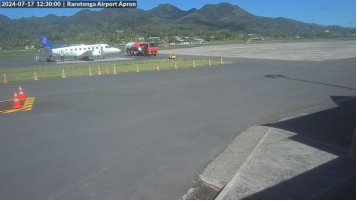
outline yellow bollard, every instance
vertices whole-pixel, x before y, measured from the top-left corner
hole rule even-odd
[[[156,66],[156,71],[159,71],[160,70],[158,62]]]
[[[3,83],[9,83],[6,76],[6,73],[4,73],[4,78]]]
[[[135,72],[138,73],[140,72],[139,69],[138,65],[136,65],[136,69]]]
[[[62,79],[65,79],[66,77],[66,76],[63,68],[62,70]]]
[[[177,62],[175,60],[174,69],[178,69],[177,66]]]
[[[106,75],[109,75],[109,70],[107,65],[106,68]]]
[[[98,76],[101,76],[102,75],[99,64],[98,66]]]
[[[209,58],[208,62],[208,66],[209,66],[213,65],[211,63],[211,59]]]
[[[34,75],[34,81],[38,81],[39,80],[37,74],[35,70]]]
[[[192,67],[195,68],[196,67],[195,62],[196,61],[192,60]]]
[[[93,76],[90,65],[89,68],[89,76]]]
[[[221,56],[220,65],[221,65],[225,64],[223,62],[223,58]]]
[[[113,74],[116,75],[117,73],[115,63],[113,69]]]

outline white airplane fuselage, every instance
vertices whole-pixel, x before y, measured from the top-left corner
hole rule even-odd
[[[117,48],[114,48],[106,44],[95,44],[91,45],[83,45],[71,46],[55,48],[51,49],[52,51],[52,55],[65,56],[84,57],[88,57],[95,56],[104,58],[105,55],[111,55],[115,53],[119,53],[121,50]]]

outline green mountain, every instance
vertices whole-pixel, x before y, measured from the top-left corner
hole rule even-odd
[[[93,11],[84,9],[73,15],[68,17],[60,17],[52,14],[44,17],[34,17],[15,19],[10,19],[6,16],[0,14],[0,47],[5,48],[23,47],[27,45],[32,45],[39,46],[36,35],[45,35],[56,44],[104,42],[112,44],[117,44],[125,41],[134,40],[138,37],[159,36],[168,41],[173,41],[175,36],[199,37],[210,41],[212,34],[217,40],[236,39],[246,39],[250,37],[289,38],[298,36],[305,38],[350,37],[354,36],[356,29],[337,26],[324,26],[316,24],[302,22],[285,18],[272,18],[256,16],[244,10],[238,6],[227,3],[220,3],[218,4],[208,4],[199,9],[194,8],[188,11],[182,10],[170,4],[161,4],[150,10],[146,11],[139,9],[103,9],[99,11]]]
[[[155,18],[171,20],[175,20],[180,18],[188,14],[188,12],[186,11],[184,11],[168,3],[164,4],[160,4],[156,7],[152,9],[147,12],[150,16],[151,18]]]

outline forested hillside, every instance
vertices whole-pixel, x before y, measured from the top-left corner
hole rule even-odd
[[[216,5],[209,4],[204,6],[200,9],[193,9],[186,11],[180,9],[170,4],[162,4],[150,10],[146,11],[139,9],[105,9],[98,11],[92,11],[85,9],[72,16],[66,17],[60,17],[52,14],[44,17],[35,17],[16,19],[10,19],[4,15],[0,15],[0,46],[2,49],[13,48],[22,48],[28,45],[38,46],[37,35],[45,35],[55,44],[92,43],[97,43],[102,42],[112,44],[118,44],[127,41],[134,40],[138,37],[158,36],[167,42],[175,42],[175,36],[197,37],[208,41],[213,39],[217,40],[238,39],[245,40],[251,37],[261,37],[278,39],[283,38],[293,38],[298,36],[301,38],[320,38],[343,37],[351,37],[355,32],[355,28],[346,28],[338,26],[323,26],[315,24],[301,22],[285,18],[272,18],[255,16],[237,6],[226,3],[214,4]]]

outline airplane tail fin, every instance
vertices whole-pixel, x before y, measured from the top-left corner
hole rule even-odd
[[[48,48],[52,49],[56,47],[55,46],[51,44],[51,42],[44,36],[38,36],[38,38],[40,42],[44,48]]]

